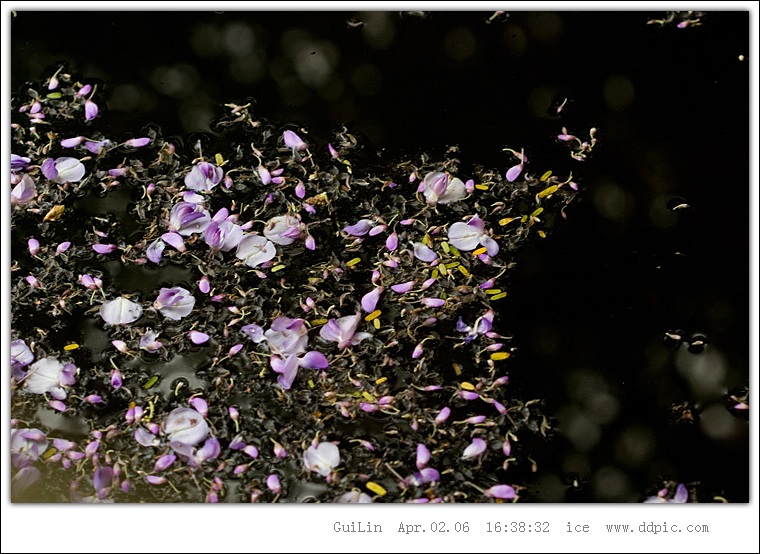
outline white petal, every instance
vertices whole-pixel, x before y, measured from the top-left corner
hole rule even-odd
[[[475,249],[478,247],[482,233],[480,232],[472,226],[462,222],[456,222],[449,227],[448,234],[449,242],[459,250],[470,251]]]
[[[142,307],[138,304],[130,301],[123,297],[121,297],[103,304],[100,309],[100,314],[106,323],[114,325],[121,324],[128,324],[137,320],[142,314]]]

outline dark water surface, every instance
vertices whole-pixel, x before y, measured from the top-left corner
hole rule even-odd
[[[537,452],[539,466],[527,500],[539,502],[636,502],[666,479],[695,484],[705,499],[720,495],[732,502],[749,501],[749,427],[724,409],[724,393],[749,383],[749,67],[738,57],[749,55],[748,12],[710,12],[699,27],[682,29],[645,24],[661,12],[513,12],[508,19],[485,24],[490,13],[437,12],[424,16],[392,12],[356,13],[320,12],[149,12],[21,12],[11,21],[11,78],[13,91],[63,60],[88,77],[102,79],[110,95],[105,120],[112,133],[137,132],[145,123],[159,125],[167,137],[207,133],[223,102],[256,99],[256,113],[273,121],[296,123],[322,136],[344,125],[389,156],[424,151],[440,157],[449,145],[459,145],[462,162],[509,168],[502,147],[522,147],[539,168],[560,159],[554,173],[575,172],[582,195],[568,210],[568,218],[549,238],[524,248],[499,311],[520,352],[510,368],[511,382],[523,397],[544,398],[558,425],[558,434]],[[554,138],[564,126],[585,137],[591,126],[599,128],[599,146],[585,163],[569,159]],[[662,344],[663,334],[672,328],[706,335],[709,346],[699,355]],[[163,275],[119,275],[116,267],[112,278],[152,291]],[[685,422],[672,406],[690,402],[703,411],[698,423]],[[174,360],[159,369],[167,385],[184,374]],[[691,208],[673,211],[668,202],[682,198]],[[82,208],[97,211],[97,199],[83,198]],[[569,98],[559,118],[549,107]],[[567,485],[573,475],[585,482],[579,491]]]

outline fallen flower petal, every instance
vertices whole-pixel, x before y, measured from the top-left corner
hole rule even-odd
[[[107,323],[113,325],[128,324],[137,320],[142,314],[142,306],[123,297],[114,300],[104,303],[101,307],[99,312],[102,319]]]

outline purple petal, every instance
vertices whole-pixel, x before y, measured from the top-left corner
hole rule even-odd
[[[288,130],[283,133],[283,139],[286,146],[294,150],[303,150],[307,149],[307,145],[295,132]]]
[[[104,255],[109,254],[115,251],[119,247],[114,244],[95,244],[91,246],[98,254],[102,254]]]
[[[58,172],[55,162],[52,158],[46,158],[41,165],[41,169],[43,174],[47,179],[51,181],[57,178]]]
[[[386,240],[385,247],[386,245],[387,250],[391,251],[395,251],[398,246],[398,235],[395,231],[390,234]]]
[[[392,285],[391,288],[394,292],[401,294],[408,292],[413,289],[416,284],[416,281],[409,281],[401,284]]]
[[[218,440],[214,437],[210,437],[205,442],[203,446],[198,451],[195,456],[195,462],[200,463],[217,458],[221,452],[221,446]]]
[[[353,236],[362,236],[368,233],[372,226],[372,221],[367,219],[361,219],[355,224],[344,228],[343,231]]]
[[[161,239],[157,239],[151,243],[151,244],[146,250],[146,257],[152,262],[157,264],[161,262],[163,252],[166,245]]]
[[[98,114],[99,110],[98,106],[90,100],[85,101],[85,118],[88,122],[95,118]]]
[[[83,136],[78,136],[71,138],[62,140],[60,143],[61,147],[66,148],[73,148],[83,143],[87,139]]]
[[[436,417],[434,421],[435,424],[438,425],[446,421],[450,415],[451,411],[449,407],[444,407],[439,413]]]
[[[309,351],[299,361],[300,366],[309,369],[325,369],[329,367],[329,361],[321,352],[315,351]]]
[[[423,298],[419,301],[425,306],[434,308],[443,306],[445,304],[445,300],[438,298]]]
[[[205,333],[193,330],[189,331],[189,337],[192,342],[197,345],[203,344],[209,340],[209,335]]]
[[[438,255],[430,248],[424,244],[420,242],[415,242],[413,246],[414,251],[414,255],[416,258],[426,262],[432,262],[438,259]]]
[[[326,340],[330,341],[339,342],[341,339],[341,334],[342,332],[336,321],[334,319],[330,319],[320,330],[320,337]]]
[[[184,243],[184,240],[181,235],[175,232],[168,232],[161,235],[161,240],[173,247],[180,252],[186,251],[186,247]]]
[[[65,403],[60,400],[51,400],[50,402],[49,400],[49,405],[55,410],[60,412],[64,412],[66,409],[66,407]]]
[[[513,182],[518,178],[522,171],[524,167],[522,163],[521,163],[512,167],[508,170],[506,174],[506,178],[509,182]]]
[[[208,405],[207,401],[203,398],[199,396],[194,396],[190,401],[190,403],[193,407],[199,413],[204,417],[208,417]]]
[[[424,444],[420,443],[417,445],[416,456],[416,464],[418,469],[421,469],[425,467],[430,459],[431,454],[428,448]]]
[[[172,465],[176,460],[177,456],[173,454],[166,454],[158,459],[155,464],[153,471],[156,473],[160,472],[166,469]]]
[[[487,443],[482,439],[478,438],[474,438],[471,443],[464,451],[462,458],[465,459],[471,459],[479,456],[485,451],[487,447]]]
[[[361,300],[361,305],[363,310],[368,313],[372,313],[375,309],[381,295],[384,290],[384,287],[380,286],[375,288],[371,291],[363,296]]]
[[[146,137],[130,139],[125,142],[125,145],[136,148],[141,147],[148,145],[151,141],[151,139]]]
[[[492,498],[507,499],[514,499],[516,496],[516,492],[514,488],[508,485],[496,485],[484,491],[485,495]]]

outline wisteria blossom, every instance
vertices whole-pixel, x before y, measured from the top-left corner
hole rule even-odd
[[[304,453],[304,464],[307,470],[317,473],[323,477],[327,477],[341,463],[340,452],[337,446],[330,442],[322,442],[315,446],[311,445]]]
[[[137,320],[142,314],[142,307],[138,304],[129,300],[123,296],[116,299],[105,303],[101,307],[99,311],[101,318],[107,323],[113,325],[118,325],[129,324]]]
[[[308,330],[305,320],[297,318],[292,319],[287,317],[282,316],[275,319],[268,330],[264,333],[264,337],[267,341],[271,351],[286,358],[292,354],[299,354],[305,352],[308,342]]]
[[[467,195],[464,183],[458,178],[452,178],[446,173],[437,171],[428,173],[421,184],[420,188],[429,206],[436,206],[436,204],[449,204],[464,199]]]
[[[284,245],[292,244],[296,240],[302,237],[303,233],[303,225],[299,219],[290,215],[272,217],[267,223],[264,229],[264,236],[275,244]]]
[[[689,495],[688,490],[684,484],[680,483],[676,488],[675,492],[671,498],[668,498],[670,492],[668,488],[666,487],[658,491],[657,495],[649,497],[644,500],[644,503],[673,503],[678,504],[683,503],[687,503]]]
[[[278,383],[286,390],[290,389],[297,375],[298,367],[302,367],[312,369],[325,369],[329,366],[329,362],[323,354],[317,351],[306,352],[301,358],[294,354],[289,354],[285,360],[274,354],[270,359],[270,364],[272,368],[278,374]]]
[[[196,191],[208,192],[221,182],[225,172],[219,167],[213,164],[206,162],[201,162],[195,165],[189,173],[185,177],[184,181],[187,188]]]
[[[465,324],[460,316],[455,327],[457,331],[466,334],[464,340],[469,343],[480,335],[490,333],[493,325],[494,315],[493,310],[489,309],[483,315],[476,319],[475,323],[472,327]]]
[[[27,157],[16,155],[18,154],[11,154],[11,171],[14,172],[24,171],[28,166],[31,161],[31,159]]]
[[[61,362],[55,357],[50,356],[39,360],[30,366],[24,383],[28,391],[35,394],[43,394],[48,393],[57,400],[63,400],[68,396],[65,388],[72,385],[76,382],[77,368],[74,364],[69,363],[65,364]]]
[[[79,160],[69,157],[61,157],[56,159],[48,158],[42,163],[41,168],[44,176],[49,180],[56,183],[63,184],[69,182],[79,182],[84,176],[86,171],[85,167]]]
[[[197,411],[191,408],[175,408],[166,417],[163,423],[163,430],[171,444],[175,444],[193,446],[201,442],[208,436],[209,430],[208,424],[203,416]]]
[[[157,340],[157,335],[153,330],[148,330],[143,335],[140,340],[140,349],[144,350],[150,353],[155,353],[159,351],[163,346],[161,342]]]
[[[204,239],[211,249],[215,251],[221,250],[226,252],[237,246],[244,237],[244,233],[240,225],[238,225],[227,219],[218,222],[212,220],[207,227],[204,234]]]
[[[11,460],[14,467],[19,468],[23,468],[39,460],[43,453],[47,450],[49,442],[46,436],[41,430],[33,428],[18,428],[11,430],[10,442]]]
[[[369,332],[357,332],[356,330],[361,319],[361,314],[354,314],[356,315],[342,317],[336,320],[331,318],[320,330],[320,336],[327,341],[337,342],[340,349],[345,349],[358,344],[363,340],[372,336]]]
[[[22,206],[29,204],[36,197],[36,186],[34,180],[28,175],[24,175],[11,191],[11,205]]]
[[[479,216],[475,215],[467,223],[461,222],[454,223],[449,227],[448,236],[450,244],[463,251],[471,251],[476,249],[480,245],[484,246],[489,256],[494,256],[498,254],[499,250],[498,244],[485,230],[485,223]]]
[[[190,314],[195,304],[195,298],[189,291],[181,287],[173,287],[169,288],[161,288],[160,292],[153,304],[153,307],[158,310],[167,318],[173,320],[178,320]]]
[[[254,268],[273,259],[276,255],[276,248],[273,242],[262,236],[254,234],[246,234],[240,241],[237,246],[236,257],[242,260],[248,266]]]
[[[209,212],[200,205],[188,202],[179,202],[172,208],[169,218],[169,229],[187,238],[194,233],[200,233],[204,232],[211,219]]]
[[[23,378],[25,374],[24,368],[34,361],[34,355],[23,339],[17,339],[12,341],[10,345],[11,359],[11,366],[13,377],[17,379]]]

